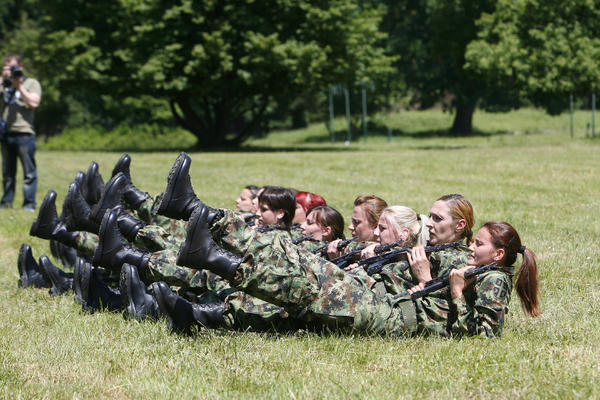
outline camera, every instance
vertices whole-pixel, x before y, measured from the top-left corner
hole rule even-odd
[[[11,78],[14,79],[19,79],[23,77],[23,72],[22,68],[18,65],[12,65],[11,67],[10,65]]]

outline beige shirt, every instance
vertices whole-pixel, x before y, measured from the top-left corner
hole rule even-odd
[[[3,107],[2,118],[6,124],[6,131],[24,133],[35,134],[34,127],[34,109],[30,108],[21,98],[21,93],[17,89],[11,96],[9,88],[4,88],[1,84]],[[39,82],[32,78],[27,78],[22,84],[29,92],[37,94],[41,96],[42,92],[41,86]]]

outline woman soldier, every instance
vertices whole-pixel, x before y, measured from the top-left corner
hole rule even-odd
[[[302,242],[295,241],[295,243],[305,250],[313,252],[319,249],[325,249],[330,241],[340,239],[345,239],[343,232],[344,228],[344,221],[342,215],[336,210],[328,206],[319,205],[311,208],[306,217],[306,220],[301,224],[302,234]]]
[[[327,252],[329,259],[333,259],[353,250],[363,248],[367,245],[374,243],[376,240],[374,232],[376,228],[383,209],[387,207],[387,203],[382,199],[374,195],[363,195],[355,198],[353,212],[349,229],[353,238],[356,238],[356,241],[350,243],[343,249],[338,248],[340,241],[333,241],[329,244]]]
[[[220,249],[212,239],[206,220],[209,211],[204,207],[197,207],[188,226],[188,235],[180,250],[177,263],[186,266],[203,265],[228,280],[239,289],[282,307],[292,315],[301,316],[303,320],[329,328],[379,334],[402,335],[418,333],[436,333],[442,335],[480,335],[492,337],[501,335],[504,318],[508,308],[512,286],[513,265],[519,252],[524,255],[516,285],[525,312],[533,316],[539,315],[537,287],[537,268],[533,252],[522,245],[519,236],[512,226],[504,222],[490,222],[484,225],[471,245],[466,267],[451,271],[449,280],[450,290],[446,298],[386,294],[380,298],[360,281],[328,262],[293,246],[286,247],[285,243],[277,242],[272,244],[273,251],[265,257],[252,253],[240,257]],[[166,285],[156,282],[153,286],[160,308],[169,308],[172,294]],[[483,273],[475,279],[465,279],[465,272],[472,267],[495,262],[496,268]]]

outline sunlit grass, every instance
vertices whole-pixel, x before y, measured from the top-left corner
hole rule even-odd
[[[514,223],[526,245],[538,254],[543,315],[535,320],[525,317],[515,296],[511,305],[502,338],[496,340],[423,338],[403,339],[299,333],[286,335],[206,330],[191,338],[169,334],[165,323],[141,323],[124,320],[119,313],[83,314],[70,296],[50,297],[44,290],[18,289],[16,261],[20,243],[31,243],[36,258],[49,251],[47,242],[27,236],[33,216],[16,207],[23,200],[19,192],[13,210],[0,210],[0,358],[0,398],[439,398],[598,398],[600,377],[600,229],[596,215],[600,205],[600,142],[586,138],[583,130],[570,140],[567,115],[550,117],[524,110],[503,121],[489,114],[483,122],[476,113],[475,126],[490,133],[467,138],[395,136],[389,145],[385,136],[369,138],[368,143],[354,142],[349,146],[306,139],[327,133],[322,123],[301,131],[277,133],[249,143],[249,152],[192,152],[192,181],[198,196],[212,206],[232,207],[241,188],[248,184],[279,184],[320,193],[349,220],[354,198],[360,194],[377,194],[392,204],[404,204],[426,213],[435,197],[457,191],[468,197],[476,207],[477,227],[486,220],[501,219]],[[57,190],[59,207],[76,170],[86,170],[90,160],[96,160],[106,180],[120,153],[103,152],[40,151],[37,156],[40,178],[38,202],[49,188]],[[165,188],[167,173],[178,152],[133,153],[132,177],[135,184],[154,195]],[[395,128],[409,133],[409,125],[425,125],[424,119],[440,120],[431,130],[447,128],[446,114],[401,114],[389,117]],[[280,150],[275,152],[261,151],[268,147]]]

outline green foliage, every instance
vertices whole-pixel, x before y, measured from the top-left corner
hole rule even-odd
[[[342,82],[367,82],[373,77],[390,71],[390,60],[376,44],[384,37],[378,30],[379,10],[359,7],[354,0],[318,2],[277,0],[263,1],[200,1],[182,0],[168,4],[158,1],[109,1],[101,3],[83,2],[74,6],[72,0],[47,0],[40,4],[47,17],[47,34],[44,44],[44,64],[65,91],[73,91],[84,86],[91,95],[109,93],[114,96],[149,95],[169,101],[177,120],[199,137],[201,145],[210,145],[241,142],[253,133],[267,108],[275,102],[298,96],[309,96],[328,84]],[[233,139],[225,136],[232,132],[237,133]]]
[[[109,130],[101,127],[67,128],[60,135],[47,138],[42,143],[38,142],[40,148],[46,150],[71,150],[75,151],[86,150],[125,151],[146,150],[174,151],[188,149],[194,146],[198,140],[191,133],[180,128],[167,128],[154,124],[139,124],[132,127],[126,124],[120,124]]]
[[[469,45],[466,56],[470,70],[487,76],[489,81],[504,85],[507,90],[514,90],[529,98],[537,105],[544,106],[549,112],[556,113],[568,108],[568,95],[587,95],[600,85],[600,9],[596,2],[581,0],[557,1],[520,0],[516,1],[499,0],[494,12],[484,14],[478,24],[480,31],[479,37]]]

